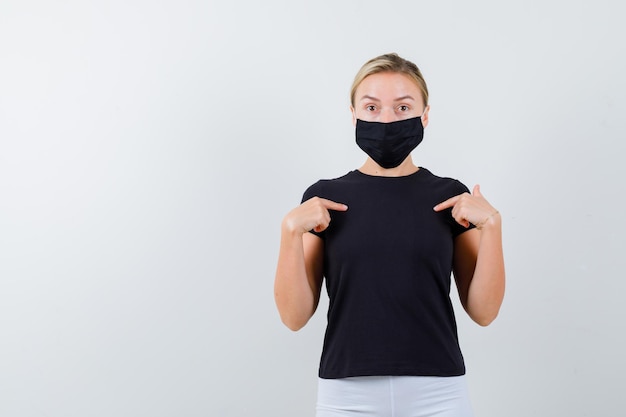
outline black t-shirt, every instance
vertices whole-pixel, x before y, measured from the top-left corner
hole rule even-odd
[[[454,237],[467,230],[452,218],[450,209],[437,213],[433,207],[451,197],[469,190],[457,180],[435,176],[423,167],[413,174],[401,177],[370,176],[356,170],[336,179],[319,181],[306,190],[303,201],[316,196],[347,204],[349,209],[345,212],[331,211],[331,223],[324,232],[316,234],[324,240],[324,273],[329,300],[328,320],[319,372],[320,378],[340,378],[354,376],[389,375],[457,376],[465,373],[463,358],[459,347],[454,313],[449,296],[451,281]]]

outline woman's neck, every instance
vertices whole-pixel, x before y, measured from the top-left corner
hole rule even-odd
[[[410,154],[399,166],[392,168],[384,168],[377,164],[375,161],[368,157],[364,164],[357,170],[367,175],[389,177],[398,177],[410,175],[418,171],[420,169],[413,162]]]

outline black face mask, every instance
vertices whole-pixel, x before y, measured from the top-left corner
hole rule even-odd
[[[358,146],[380,166],[387,169],[399,166],[414,149],[419,145],[423,138],[423,128],[421,117],[417,117],[388,123],[373,122],[369,122],[357,119],[356,128],[356,141]]]

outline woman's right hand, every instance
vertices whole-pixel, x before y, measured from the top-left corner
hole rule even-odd
[[[307,233],[312,230],[320,232],[326,229],[331,221],[330,210],[339,211],[345,211],[349,208],[344,204],[317,197],[313,197],[292,210],[284,218],[282,224],[281,242],[275,282],[275,299],[282,321],[292,330],[296,331],[306,324],[316,310],[319,300],[323,277],[323,240]]]
[[[318,197],[312,197],[288,213],[283,220],[283,228],[292,233],[297,233],[301,235],[311,230],[317,232],[321,232],[327,228],[331,220],[331,218],[329,210],[340,211],[345,211],[348,209],[347,205]]]

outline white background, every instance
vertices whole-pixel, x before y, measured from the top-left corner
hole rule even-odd
[[[431,119],[422,145],[412,154],[415,162],[440,175],[458,178],[470,187],[479,182],[485,195],[503,214],[508,288],[500,317],[488,328],[479,328],[457,309],[461,342],[467,363],[472,399],[477,416],[623,416],[626,339],[624,329],[624,205],[625,77],[623,5],[618,1],[277,1],[4,1],[0,5],[0,415],[9,417],[130,416],[314,416],[317,368],[325,322],[325,301],[307,327],[294,334],[281,324],[272,297],[281,217],[299,202],[304,189],[320,178],[333,178],[361,165],[366,156],[355,146],[347,99],[352,76],[367,59],[392,50],[420,65],[431,90]]]

